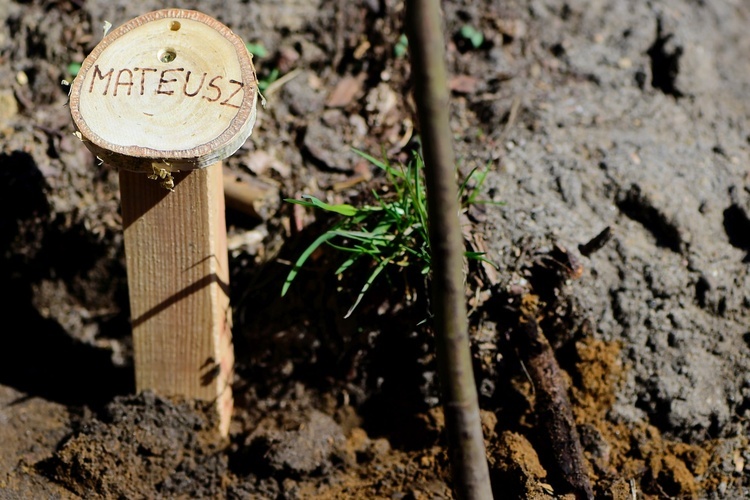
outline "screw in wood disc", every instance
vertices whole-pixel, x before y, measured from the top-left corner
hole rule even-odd
[[[223,24],[204,14],[191,10],[167,9],[145,14],[115,29],[102,40],[85,60],[72,86],[70,104],[73,121],[89,149],[106,163],[130,170],[154,173],[154,164],[167,165],[170,170],[188,170],[208,166],[233,154],[250,136],[255,122],[258,90],[252,59],[241,39]]]

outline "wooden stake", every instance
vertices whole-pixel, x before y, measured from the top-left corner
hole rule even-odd
[[[136,388],[215,402],[221,434],[228,432],[232,408],[231,388],[233,359],[230,328],[229,281],[222,166],[220,161],[235,152],[252,132],[256,117],[257,83],[252,61],[242,41],[220,22],[195,11],[171,9],[149,13],[123,25],[104,38],[85,60],[71,90],[71,115],[83,141],[103,162],[120,168],[120,185],[135,353]]]
[[[120,183],[133,334],[137,390],[151,389],[164,394],[176,394],[203,400],[216,400],[223,434],[227,431],[232,409],[231,380],[233,361],[230,326],[228,255],[226,245],[226,230],[221,162],[209,167],[185,173],[176,173],[174,192],[170,192],[140,173],[120,170]],[[186,212],[185,207],[194,207]]]

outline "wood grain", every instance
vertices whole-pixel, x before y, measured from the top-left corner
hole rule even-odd
[[[175,190],[171,193],[143,174],[120,170],[120,183],[135,360],[137,390],[151,389],[166,395],[178,395],[215,402],[220,418],[220,431],[227,434],[232,408],[231,388],[233,360],[230,326],[229,281],[222,171],[221,162],[206,168],[175,174]]]
[[[136,171],[153,172],[152,162],[157,161],[171,171],[201,168],[232,155],[249,137],[255,124],[258,93],[257,80],[251,56],[240,38],[221,23],[199,12],[179,9],[165,9],[143,15],[114,30],[101,41],[84,61],[72,85],[70,100],[71,115],[88,148],[107,164]]]

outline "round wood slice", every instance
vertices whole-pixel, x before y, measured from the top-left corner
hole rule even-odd
[[[255,122],[258,93],[257,80],[251,56],[240,38],[217,20],[195,11],[176,9],[166,9],[145,14],[115,29],[102,40],[85,60],[72,86],[70,104],[73,120],[88,148],[106,163],[129,170],[153,173],[157,167],[172,170],[189,170],[208,166],[233,154],[250,136]]]

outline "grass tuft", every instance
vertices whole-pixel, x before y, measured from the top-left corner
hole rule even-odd
[[[377,204],[358,207],[347,204],[330,205],[311,195],[303,195],[301,199],[285,199],[288,202],[337,214],[341,217],[333,226],[313,241],[298,258],[290,271],[282,288],[281,295],[285,295],[304,264],[316,249],[325,244],[348,255],[334,273],[338,275],[345,272],[360,259],[365,258],[372,260],[374,264],[354,303],[344,317],[349,317],[361,301],[367,291],[389,264],[403,267],[418,266],[421,274],[428,275],[431,269],[431,258],[422,157],[416,153],[406,165],[393,165],[386,160],[380,160],[364,152],[354,149],[353,151],[385,172],[389,184],[388,195],[381,195],[372,191]],[[487,175],[488,167],[482,170],[474,169],[460,185],[459,196],[463,207],[479,202],[476,197]],[[475,252],[464,252],[467,258],[488,262],[483,253]]]

